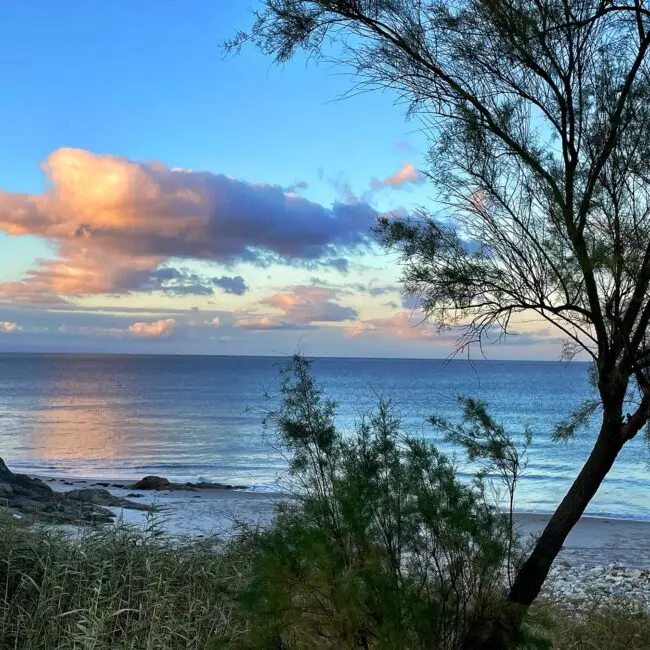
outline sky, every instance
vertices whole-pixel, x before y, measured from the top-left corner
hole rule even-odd
[[[251,47],[225,58],[220,43],[250,25],[255,0],[167,3],[152,0],[34,1],[1,4],[0,10],[0,351],[186,354],[287,354],[299,349],[312,356],[446,357],[455,350],[456,334],[439,332],[423,316],[412,298],[400,293],[398,258],[378,247],[369,230],[379,215],[394,211],[405,213],[430,204],[432,192],[423,174],[427,144],[416,120],[405,121],[404,110],[387,91],[348,96],[355,80],[343,69],[299,58],[279,68]],[[558,359],[562,340],[542,324],[522,319],[506,342],[483,350],[489,358]]]

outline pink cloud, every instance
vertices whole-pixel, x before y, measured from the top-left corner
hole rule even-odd
[[[270,318],[266,316],[262,316],[257,318],[253,317],[247,317],[239,318],[236,322],[238,328],[255,331],[268,331],[282,329],[286,328],[287,323],[279,320]]]
[[[167,337],[174,333],[176,326],[176,321],[173,319],[164,319],[152,322],[140,322],[134,323],[127,329],[130,333],[136,336],[144,338],[160,338]]]
[[[285,329],[292,330],[312,329],[316,323],[336,323],[349,321],[357,318],[358,314],[355,309],[337,303],[337,291],[331,288],[298,285],[287,291],[279,292],[259,301],[259,305],[269,307],[274,313],[262,313],[240,312],[236,318],[236,326],[243,329],[258,331],[265,331]]]
[[[371,332],[377,329],[376,326],[371,323],[362,322],[358,322],[346,329],[346,335],[352,337],[358,336],[367,332]]]
[[[0,324],[0,332],[9,333],[13,333],[19,330],[20,328],[17,323],[13,322],[3,321]]]
[[[262,305],[267,305],[282,312],[284,317],[288,322],[308,324],[315,322],[339,322],[356,319],[358,315],[355,309],[341,305],[336,301],[337,293],[334,289],[312,286],[296,286],[289,292],[278,293],[260,301]]]
[[[348,336],[377,335],[389,335],[400,340],[436,340],[440,341],[446,338],[438,332],[437,328],[429,321],[425,319],[424,315],[421,311],[404,309],[391,316],[360,321],[356,323],[346,331]]]
[[[60,149],[50,155],[42,166],[51,184],[49,191],[33,195],[0,191],[0,231],[13,236],[34,235],[48,240],[59,251],[58,260],[42,260],[21,281],[0,284],[0,297],[17,302],[53,302],[70,297],[158,290],[171,287],[175,293],[207,294],[213,291],[212,283],[197,281],[176,270],[176,275],[159,275],[169,258],[208,260],[228,264],[236,262],[266,263],[271,259],[287,263],[323,263],[367,245],[376,213],[367,203],[337,204],[328,209],[276,185],[243,182],[220,174],[166,168],[160,164],[134,162],[117,156],[98,155],[79,149]]]
[[[415,167],[412,163],[408,162],[402,165],[398,171],[384,179],[383,181],[375,178],[371,181],[371,189],[376,190],[386,187],[398,188],[408,184],[418,184],[424,182],[424,177]]]

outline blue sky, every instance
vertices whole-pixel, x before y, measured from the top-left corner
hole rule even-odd
[[[453,336],[438,336],[432,326],[417,326],[422,316],[400,295],[396,260],[374,246],[367,230],[378,213],[429,204],[431,192],[417,170],[423,165],[426,143],[415,122],[407,122],[390,93],[368,93],[341,100],[354,82],[343,70],[298,59],[280,68],[251,48],[225,59],[219,43],[250,24],[253,2],[70,1],[33,0],[0,6],[0,258],[0,350],[255,354],[287,353],[301,346],[309,355],[445,357],[453,348]],[[519,336],[490,351],[492,357],[557,358],[560,342],[540,324],[521,324]]]

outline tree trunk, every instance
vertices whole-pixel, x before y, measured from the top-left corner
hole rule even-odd
[[[510,647],[528,609],[539,593],[554,561],[568,535],[581,516],[611,468],[624,443],[621,433],[622,422],[619,414],[611,417],[605,417],[596,443],[588,459],[569,490],[549,521],[531,553],[517,574],[507,598],[506,620],[480,623],[475,630],[470,630],[463,644],[464,650],[504,650]],[[620,409],[614,409],[618,414]]]

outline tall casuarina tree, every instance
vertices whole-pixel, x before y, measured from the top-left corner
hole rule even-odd
[[[467,648],[506,647],[541,588],[556,555],[614,463],[623,446],[639,434],[650,418],[650,338],[647,333],[650,316],[650,155],[650,10],[645,1],[559,0],[264,0],[251,29],[228,44],[235,48],[249,40],[280,63],[289,60],[299,48],[321,57],[333,51],[338,60],[353,67],[361,82],[370,87],[393,89],[425,123],[431,140],[429,177],[438,195],[434,210],[411,218],[384,218],[377,227],[383,242],[402,251],[404,289],[422,297],[424,311],[441,325],[463,325],[462,345],[478,343],[491,331],[507,332],[512,315],[534,311],[566,336],[565,355],[586,354],[593,360],[598,399],[583,406],[557,427],[557,437],[568,437],[598,414],[599,427],[592,451],[516,577],[507,597],[509,621],[480,626],[467,641]]]

